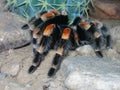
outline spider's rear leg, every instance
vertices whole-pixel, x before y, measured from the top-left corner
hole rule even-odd
[[[102,58],[103,56],[102,52],[99,50],[101,49],[102,37],[100,33],[101,32],[96,31],[95,33],[94,31],[95,40],[96,48],[95,49],[95,53],[98,57]]]
[[[39,42],[38,47],[36,50],[35,56],[33,60],[33,66],[32,64],[28,71],[29,73],[33,73],[39,66],[44,59],[44,58],[47,54],[50,48],[52,41],[52,39],[51,34],[52,34],[55,27],[55,24],[51,24],[47,26],[46,26],[45,30],[43,32],[43,36],[41,36],[41,38]]]
[[[36,71],[36,70],[44,59],[45,57],[48,53],[48,51],[45,52],[40,54],[39,52],[36,52],[35,56],[33,60],[33,63],[30,67],[28,71],[28,73],[32,73]]]
[[[111,43],[111,35],[107,35],[106,38],[106,47],[107,49],[111,49],[112,48]]]
[[[101,34],[97,28],[94,24],[90,24],[86,22],[80,22],[79,26],[83,28],[85,32],[86,38],[86,40],[90,42],[94,42],[93,49],[94,49],[97,56],[99,57],[103,57],[103,55],[101,51],[100,50],[101,48],[102,38]],[[95,44],[95,48],[94,46]]]
[[[49,69],[48,76],[50,77],[56,74],[56,73],[59,69],[61,65],[61,63],[65,55],[67,55],[71,45],[70,39],[71,29],[69,28],[65,28],[63,31],[61,38],[58,43],[58,46],[57,51],[53,60],[51,68]]]

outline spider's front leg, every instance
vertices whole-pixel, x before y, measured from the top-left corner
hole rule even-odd
[[[52,43],[52,39],[51,34],[53,33],[55,26],[55,24],[51,24],[47,26],[46,27],[44,31],[43,30],[43,35],[41,35],[38,39],[39,41],[37,42],[39,42],[37,47],[39,48],[36,48],[36,51],[35,56],[33,60],[33,66],[32,64],[28,71],[29,73],[33,73],[37,68],[38,66],[39,68],[39,66],[44,59],[44,58],[47,54],[50,49],[51,43]]]
[[[67,28],[64,28],[62,34],[61,38],[58,43],[58,47],[54,58],[52,64],[51,68],[49,69],[48,76],[50,77],[56,74],[56,73],[59,69],[61,65],[61,63],[65,55],[66,56],[67,55],[71,45],[71,40],[70,42],[71,34],[71,30],[68,26]]]
[[[100,29],[103,35],[106,42],[105,41],[106,47],[107,49],[111,49],[112,48],[111,41],[112,43],[110,32],[106,26],[107,25],[103,25],[103,23]]]

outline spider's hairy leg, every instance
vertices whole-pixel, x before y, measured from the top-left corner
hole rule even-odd
[[[47,11],[53,13],[54,13],[55,17],[56,16],[60,15],[60,12],[57,10],[51,9]]]
[[[85,22],[80,22],[79,25],[85,32],[86,38],[86,40],[90,42],[94,42],[95,46],[95,48],[93,45],[93,49],[94,49],[97,56],[99,57],[103,57],[103,55],[101,51],[100,52],[101,47],[101,43],[102,39],[101,37],[102,37],[100,32],[98,31],[97,27],[93,24],[92,24]]]
[[[25,24],[20,28],[24,30],[29,29],[29,28],[28,24]]]
[[[104,38],[105,38],[106,42],[104,43],[106,43],[106,47],[107,49],[111,49],[112,47],[111,43],[112,43],[110,32],[106,26],[107,25],[102,24],[101,25],[100,29],[102,33]],[[101,22],[100,21],[100,23],[101,23]]]
[[[48,76],[50,77],[56,74],[56,73],[59,69],[62,61],[65,55],[67,55],[71,45],[70,38],[71,33],[71,29],[69,28],[64,28],[61,38],[58,43],[58,47],[55,55],[53,60],[52,65],[48,72]]]
[[[28,24],[23,25],[21,28],[24,30],[28,29],[33,30],[35,29],[35,27],[44,22],[47,21],[47,20],[52,18],[55,17],[54,13],[46,11],[44,11],[42,12],[37,14],[29,20]]]
[[[56,27],[54,31],[51,36],[52,36],[52,42],[50,47],[52,47],[50,48],[56,50],[58,46],[57,43],[59,42],[62,32],[60,29],[60,25],[56,25]]]
[[[70,26],[73,32],[73,37],[71,41],[72,41],[74,48],[78,48],[76,47],[80,46],[79,43],[79,39],[78,35],[77,30],[78,23],[82,21],[82,18],[80,17],[76,17],[73,22]]]
[[[42,35],[38,45],[38,48],[36,49],[37,53],[34,55],[36,55],[33,60],[33,66],[32,64],[28,71],[29,73],[33,73],[39,66],[44,59],[44,58],[47,54],[50,49],[51,44],[52,42],[52,38],[51,34],[53,33],[55,28],[55,24],[51,24],[47,26],[46,26],[43,32],[43,35]]]
[[[60,22],[59,20],[60,24],[67,25],[68,25],[69,20],[68,17],[68,13],[66,11],[62,11],[60,17]]]
[[[75,18],[71,25],[74,26],[72,25],[76,25],[76,26],[81,22],[85,20],[81,17],[79,16]]]
[[[111,49],[112,48],[111,41],[111,35],[107,35],[106,38],[106,47],[107,49]]]
[[[93,29],[92,34],[93,32],[93,36],[95,39],[95,43],[96,47],[93,49],[95,49],[95,53],[98,57],[102,58],[103,56],[102,52],[101,51],[101,46],[103,42],[103,37],[100,31],[93,25],[91,25],[91,29],[90,27],[89,31]]]
[[[38,68],[42,61],[42,59],[43,61],[45,57],[48,53],[49,52],[45,52],[41,54],[38,52],[35,54],[35,56],[33,60],[34,62],[33,63],[30,67],[28,71],[29,74],[30,72],[30,74],[35,72],[37,68]],[[36,61],[36,62],[35,63],[35,61]]]
[[[42,37],[41,32],[42,34],[42,30],[40,28],[36,28],[33,32],[32,34],[33,34],[32,42],[33,46],[33,53],[36,54],[37,53],[36,48],[37,50],[37,42],[40,41],[41,41]],[[35,55],[34,54],[34,56],[35,56]]]
[[[93,49],[95,49],[95,53],[98,57],[102,58],[103,56],[103,55],[100,50],[101,46],[100,47],[101,41],[101,37],[99,37],[95,39],[96,46],[97,47]]]
[[[106,42],[101,42],[104,44],[106,43],[106,48],[108,49],[112,48],[111,43],[111,37],[110,32],[106,26],[106,25],[101,22],[97,20],[93,20],[95,21],[91,21],[91,24],[95,25],[99,30],[101,33],[104,40],[105,38]]]

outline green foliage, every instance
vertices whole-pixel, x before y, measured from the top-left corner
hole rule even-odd
[[[20,15],[28,19],[32,17],[37,13],[45,10],[52,9],[56,9],[60,11],[62,10],[66,10],[67,11],[69,16],[71,20],[75,18],[74,17],[82,15],[85,15],[88,19],[88,11],[87,13],[88,8],[88,4],[93,2],[91,1],[93,0],[7,0],[7,5],[5,6],[10,8],[9,9],[13,12],[15,12]]]

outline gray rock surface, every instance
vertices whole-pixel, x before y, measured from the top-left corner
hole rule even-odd
[[[0,13],[0,21],[1,19],[0,26],[0,52],[4,50],[13,48],[18,47],[24,45],[29,42],[30,42],[30,36],[28,31],[26,29],[26,31],[21,29],[21,27],[23,24],[24,22],[25,24],[25,20],[24,20],[17,15],[12,13],[7,12],[4,12]]]
[[[6,2],[6,0],[0,0],[0,13],[4,11]]]
[[[116,51],[120,53],[120,26],[116,26],[110,29],[110,31],[112,36],[113,46],[115,47],[113,47]]]
[[[112,58],[105,57],[101,59],[100,58],[87,56],[86,57],[82,56],[78,56],[74,57],[70,57],[65,59],[62,64],[61,70],[60,70],[62,74],[64,77],[64,82],[66,87],[70,90],[120,90],[120,59]]]

